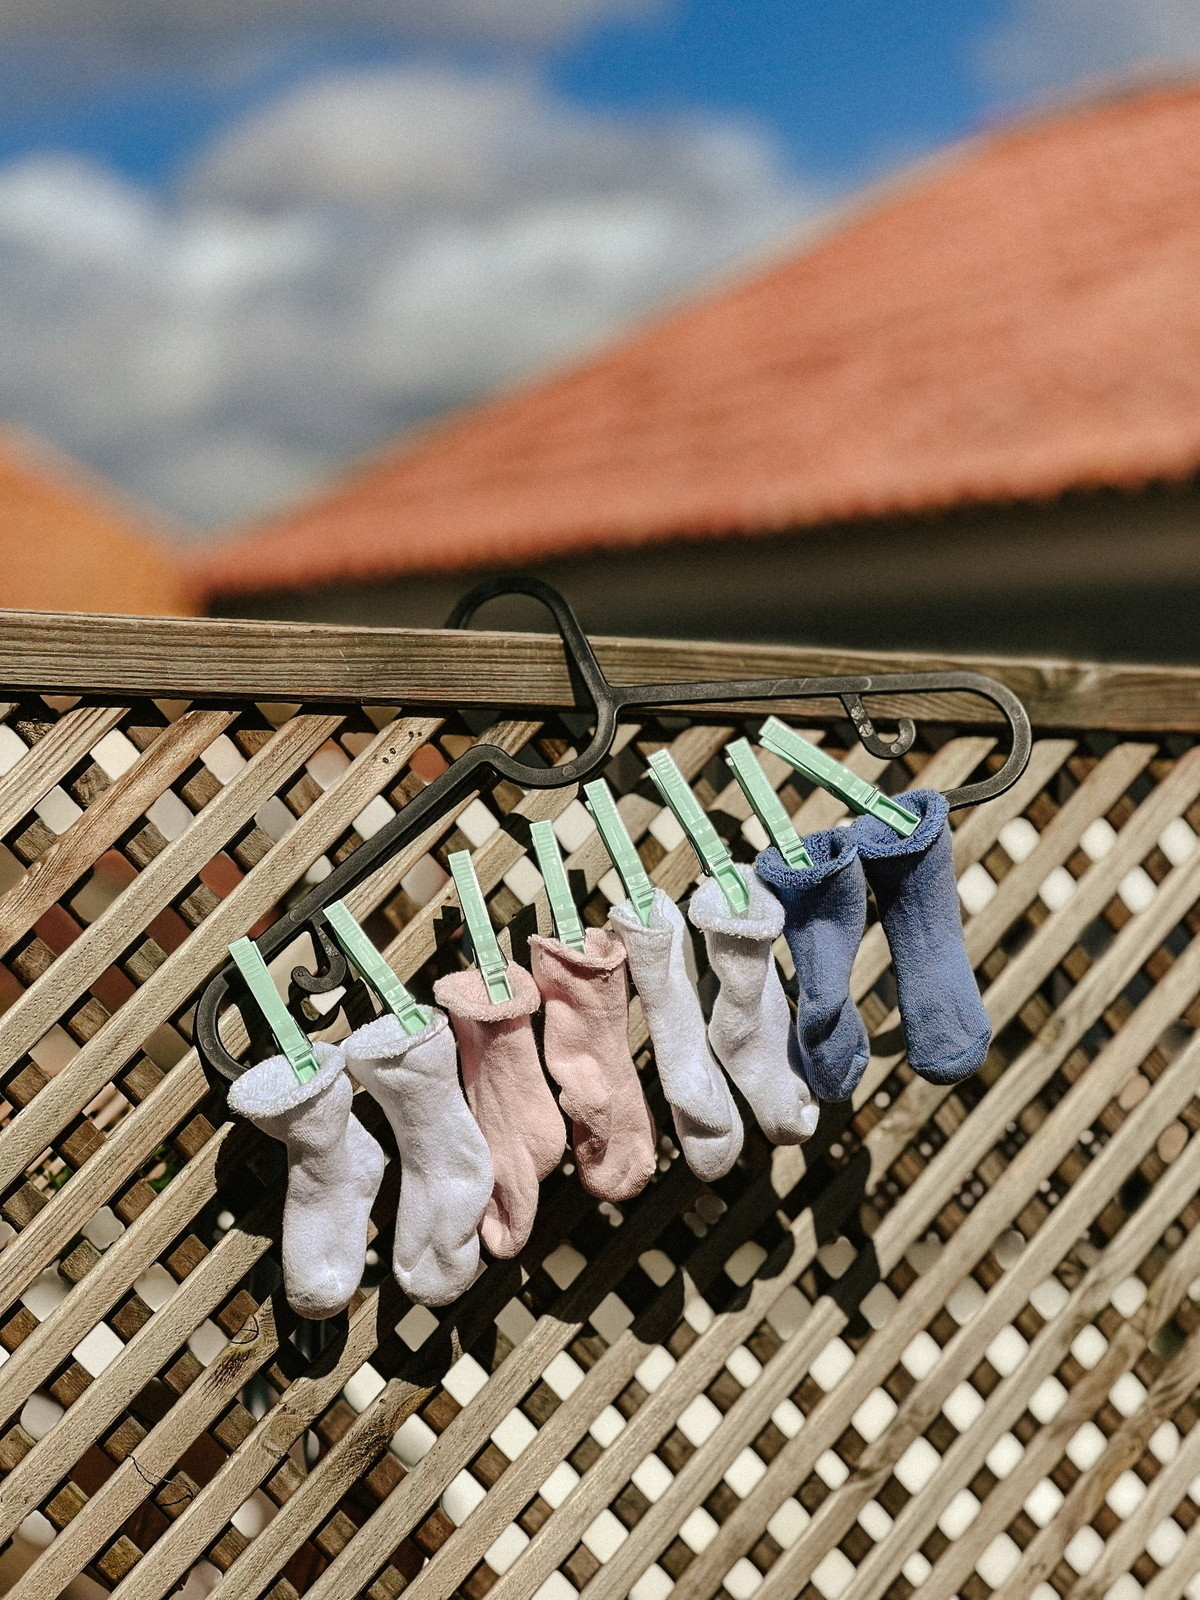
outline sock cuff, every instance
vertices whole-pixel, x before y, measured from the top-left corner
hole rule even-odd
[[[755,872],[762,882],[782,897],[799,895],[851,868],[858,857],[858,847],[851,828],[833,828],[808,835],[804,842],[813,864],[810,868],[798,869],[790,867],[774,845],[760,853],[755,862]]]
[[[538,957],[581,974],[614,972],[626,962],[626,949],[615,933],[606,929],[588,928],[585,932],[585,952],[578,952],[555,937],[531,936],[529,941],[536,969]]]
[[[718,933],[756,942],[775,940],[783,931],[785,916],[783,905],[748,867],[736,863],[736,870],[748,890],[749,904],[747,912],[739,916],[731,911],[722,889],[716,879],[706,878],[692,895],[687,914],[694,927],[704,932]]]
[[[296,1109],[320,1096],[344,1070],[345,1063],[342,1048],[328,1043],[314,1042],[311,1047],[319,1065],[318,1073],[301,1083],[285,1054],[275,1055],[249,1068],[232,1083],[227,1093],[227,1104],[237,1113],[250,1119],[272,1115]]]
[[[682,922],[682,916],[676,904],[656,885],[648,926],[643,925],[632,904],[627,900],[614,904],[610,909],[610,922],[617,931],[625,930],[635,935],[642,944],[669,945]]]
[[[913,790],[895,797],[897,803],[921,819],[918,828],[907,838],[900,837],[885,823],[870,815],[857,818],[850,831],[863,862],[913,856],[922,853],[935,843],[947,821],[949,808],[945,796],[937,790]]]
[[[429,1041],[448,1027],[448,1018],[444,1012],[426,1006],[427,1011],[432,1013],[430,1023],[418,1034],[409,1034],[395,1016],[385,1015],[358,1029],[342,1042],[342,1046],[347,1062],[353,1067],[361,1061],[373,1062],[399,1058]]]
[[[540,1008],[541,997],[531,974],[510,961],[506,970],[513,993],[513,1000],[493,1002],[490,998],[481,973],[474,967],[447,975],[434,983],[434,995],[438,1002],[454,1015],[481,1022],[510,1020],[533,1013]]]

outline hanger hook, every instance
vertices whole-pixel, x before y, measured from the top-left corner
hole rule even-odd
[[[854,725],[860,742],[872,754],[883,760],[894,760],[904,755],[912,748],[916,734],[915,723],[908,717],[897,718],[897,735],[889,742],[879,734],[866,710],[861,698],[857,693],[845,693],[838,696],[843,706]]]
[[[569,603],[555,588],[531,574],[517,573],[486,580],[471,590],[453,608],[445,624],[448,629],[464,629],[486,602],[511,594],[523,594],[540,602],[551,614],[560,638],[577,708],[591,710],[595,716],[596,728],[587,747],[559,773],[562,782],[589,775],[599,766],[612,746],[621,701],[604,674],[590,642]],[[504,776],[519,780],[529,770],[526,764],[499,752],[493,764]]]

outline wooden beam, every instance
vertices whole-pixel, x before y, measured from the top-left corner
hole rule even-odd
[[[82,694],[94,701],[109,696],[149,695],[190,699],[423,705],[566,706],[573,703],[559,643],[552,635],[440,630],[372,629],[276,622],[0,611],[0,684],[4,692],[50,691]],[[1102,664],[1014,658],[933,656],[773,646],[601,638],[593,641],[603,668],[615,684],[941,670],[957,667],[988,673],[1020,694],[1037,728],[1191,732],[1200,726],[1200,670],[1183,667]],[[995,721],[987,706],[972,697],[953,695],[890,701],[891,711],[964,724]],[[791,707],[773,706],[812,716],[830,708],[799,702]]]

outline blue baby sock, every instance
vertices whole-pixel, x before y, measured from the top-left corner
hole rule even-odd
[[[850,831],[835,829],[810,835],[804,842],[814,865],[801,871],[789,867],[775,847],[760,853],[754,866],[758,875],[784,905],[784,932],[796,971],[798,987],[797,1041],[799,1066],[813,1093],[826,1102],[848,1099],[866,1069],[870,1053],[866,1031],[849,991],[851,970],[865,928],[866,896],[864,879]]]
[[[850,830],[876,902],[891,952],[910,1065],[922,1078],[946,1086],[977,1071],[985,1059],[992,1031],[965,948],[945,797],[937,791],[912,791],[897,797],[899,803],[922,819],[918,829],[905,840],[875,817],[859,817]]]

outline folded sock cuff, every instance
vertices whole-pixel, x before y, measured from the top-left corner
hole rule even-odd
[[[897,803],[921,819],[918,828],[908,837],[901,837],[885,823],[870,815],[858,817],[850,831],[862,859],[868,861],[917,855],[931,846],[940,835],[948,816],[948,805],[945,795],[938,791],[914,790],[895,797]]]
[[[512,1000],[492,1002],[481,974],[476,967],[450,974],[434,983],[434,994],[438,1002],[455,1015],[481,1022],[509,1020],[535,1012],[541,1004],[540,994],[531,974],[510,961],[506,969],[513,996]]]
[[[755,862],[755,870],[759,878],[770,887],[786,894],[797,894],[828,880],[849,867],[858,854],[856,841],[850,829],[834,828],[809,835],[803,842],[813,863],[810,868],[796,869],[788,865],[777,848],[773,846],[759,854]]]
[[[585,951],[581,953],[554,937],[531,936],[529,943],[540,948],[560,965],[583,974],[605,973],[615,971],[626,962],[626,949],[617,936],[608,930],[590,928],[585,931]]]
[[[344,1070],[345,1062],[341,1047],[315,1041],[311,1047],[319,1065],[319,1072],[301,1083],[285,1054],[274,1055],[248,1069],[230,1085],[226,1102],[236,1113],[251,1119],[294,1109],[317,1097]]]
[[[391,1015],[383,1016],[357,1030],[344,1040],[342,1046],[347,1061],[352,1067],[359,1061],[383,1061],[402,1057],[448,1028],[448,1018],[444,1012],[425,1007],[426,1011],[432,1013],[430,1023],[418,1033],[410,1035],[397,1018]]]
[[[674,921],[664,908],[664,902],[672,905],[661,888],[656,887],[651,907],[649,924],[644,927],[631,902],[627,900],[613,905],[610,910],[610,920],[614,927],[623,927],[634,933],[642,944],[662,947],[669,946],[675,932]]]
[[[722,934],[757,942],[775,940],[783,931],[785,913],[782,904],[747,867],[737,864],[736,869],[748,892],[749,904],[746,914],[733,914],[718,881],[706,878],[692,897],[688,910],[689,921],[701,931]]]

